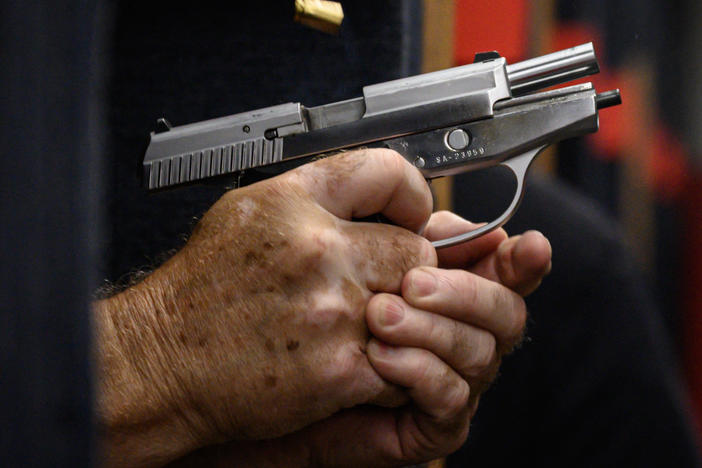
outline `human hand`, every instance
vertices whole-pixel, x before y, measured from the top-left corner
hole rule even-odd
[[[365,353],[368,337],[364,309],[372,291],[398,291],[405,273],[418,265],[436,266],[436,253],[427,240],[413,233],[425,225],[431,212],[431,195],[420,173],[395,152],[376,149],[346,153],[303,166],[273,179],[225,194],[203,217],[184,248],[140,284],[96,305],[99,353],[98,413],[104,435],[108,462],[130,464],[160,464],[204,445],[235,439],[271,438],[288,433],[347,408],[362,404],[397,405],[406,401],[405,393],[376,374]],[[381,212],[398,226],[349,221]]]
[[[479,399],[495,378],[502,358],[521,341],[526,319],[526,310],[522,297],[534,291],[551,268],[551,248],[547,238],[535,231],[508,238],[504,230],[499,229],[471,242],[438,251],[439,268],[423,266],[412,269],[404,278],[401,296],[380,293],[370,301],[367,310],[368,325],[374,337],[398,352],[408,354],[407,359],[399,356],[390,360],[395,370],[388,373],[385,368],[387,359],[377,360],[369,345],[369,358],[381,375],[393,382],[406,387],[413,381],[405,379],[417,374],[396,369],[410,361],[429,363],[438,359],[465,380],[470,391],[467,403],[469,418],[463,420],[465,431],[477,407]],[[433,214],[424,233],[429,240],[448,238],[479,227],[446,211]],[[415,439],[422,433],[425,439],[437,439],[439,426],[434,426],[430,423],[416,428]],[[441,369],[441,363],[433,362],[432,369]],[[409,439],[403,446],[410,447],[413,441]],[[453,431],[458,436],[462,431]],[[455,421],[460,425],[460,417]]]
[[[477,407],[479,397],[494,377],[501,357],[520,339],[526,315],[524,303],[519,296],[498,283],[502,283],[524,294],[532,291],[550,268],[550,246],[544,237],[534,231],[508,239],[502,229],[465,244],[439,251],[439,265],[448,268],[465,268],[469,271],[450,270],[422,267],[411,270],[404,278],[401,295],[380,294],[373,297],[367,307],[368,323],[375,337],[368,346],[368,355],[379,374],[390,381],[407,388],[412,400],[410,405],[394,409],[359,407],[344,411],[300,431],[282,438],[251,443],[233,443],[203,450],[179,462],[179,466],[199,466],[202,462],[222,467],[235,460],[239,466],[394,466],[420,462],[446,455],[459,447],[467,436],[470,421]],[[430,239],[444,238],[471,229],[475,226],[450,213],[441,212],[433,215],[424,234]],[[434,276],[437,280],[435,292],[427,295],[421,273]]]
[[[384,454],[389,465],[421,462],[451,453],[465,441],[471,420],[477,408],[480,397],[496,376],[501,358],[521,340],[526,318],[526,307],[519,293],[525,295],[533,291],[550,269],[551,251],[549,242],[538,232],[530,232],[510,238],[500,229],[466,244],[438,251],[439,267],[420,266],[409,271],[403,281],[401,295],[379,294],[373,297],[367,306],[367,320],[373,337],[368,348],[368,358],[381,376],[407,389],[412,400],[409,406],[393,410],[395,434],[391,437],[377,437],[363,442],[363,446],[372,446],[371,440],[386,440],[386,445],[378,444],[374,457],[379,461]],[[429,240],[443,239],[478,227],[448,211],[433,214],[424,233]],[[366,427],[381,427],[381,424],[366,424]]]
[[[551,246],[547,239],[538,231],[528,231],[524,234],[508,237],[504,229],[497,229],[470,242],[443,249],[437,250],[439,267],[449,269],[465,269],[482,277],[501,284],[524,296],[531,294],[540,285],[541,281],[551,270]],[[424,232],[424,236],[431,241],[450,237],[464,233],[480,226],[466,220],[455,214],[447,211],[441,211],[433,214]]]

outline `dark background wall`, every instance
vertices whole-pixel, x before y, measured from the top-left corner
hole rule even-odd
[[[39,2],[1,2],[0,7],[0,143],[2,162],[0,173],[0,385],[3,421],[0,425],[0,461],[5,466],[88,466],[92,458],[90,347],[89,301],[97,278],[97,239],[102,235],[98,197],[101,176],[99,111],[103,106],[98,100],[100,65],[94,53],[99,45],[99,9],[91,2],[51,5]]]

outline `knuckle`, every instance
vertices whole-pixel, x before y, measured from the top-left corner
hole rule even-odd
[[[450,357],[461,356],[465,351],[465,347],[466,339],[463,326],[456,321],[449,318],[445,323],[448,322],[448,326],[450,329],[446,334],[447,336],[443,337],[442,342],[448,343],[449,355]],[[436,321],[439,318],[432,314],[432,318]]]
[[[463,420],[459,421],[445,437],[444,450],[445,453],[452,453],[460,449],[465,443],[468,437],[470,426],[470,419],[468,415]]]
[[[332,382],[333,388],[341,388],[351,386],[357,379],[363,358],[363,355],[357,346],[341,346],[333,353],[331,361],[329,365],[329,380]]]
[[[431,361],[427,357],[424,352],[418,355],[414,363],[414,367],[415,381],[420,382],[427,382],[433,380],[433,375]]]
[[[490,333],[481,331],[474,339],[474,346],[469,350],[470,356],[464,370],[464,375],[475,376],[482,374],[496,360],[496,338]]]
[[[472,310],[479,299],[480,291],[476,279],[470,275],[465,275],[461,285],[460,292],[463,301],[463,305],[464,309],[468,310]]]
[[[364,318],[367,298],[362,289],[346,278],[341,278],[342,288],[330,287],[324,283],[318,285],[310,284],[309,275],[303,274],[300,278],[296,278],[294,294],[298,294],[295,298],[302,300],[297,304],[304,304],[304,309],[298,315],[303,318],[305,324],[316,328],[321,332],[333,333],[342,327],[347,328],[350,322],[356,327],[365,322]],[[316,274],[317,278],[322,274]]]
[[[296,251],[302,254],[310,262],[321,261],[322,257],[331,252],[343,252],[345,247],[345,243],[338,231],[325,226],[321,226],[317,225],[312,227],[305,226],[295,242]]]
[[[341,320],[345,320],[355,315],[353,310],[344,303],[342,298],[335,295],[323,291],[311,294],[311,298],[309,306],[304,315],[306,324],[325,331],[333,329]]]
[[[479,346],[479,351],[476,357],[476,367],[481,370],[484,370],[490,366],[496,359],[496,338],[491,334],[486,332],[480,334],[481,338]]]
[[[494,284],[491,290],[491,303],[500,313],[502,323],[498,333],[501,339],[510,341],[520,336],[524,328],[526,321],[526,305],[522,297],[502,285]]]
[[[424,324],[425,331],[424,336],[427,336],[427,343],[446,343],[450,341],[450,347],[453,353],[458,341],[453,339],[453,334],[447,335],[445,328],[442,324],[443,320],[438,315],[430,313],[426,315],[426,324]]]
[[[468,384],[465,380],[459,379],[457,384],[454,388],[452,402],[453,407],[459,412],[467,406],[470,399],[470,388]]]
[[[451,420],[462,414],[468,404],[470,395],[470,388],[468,384],[465,380],[458,378],[453,384],[448,386],[444,394],[443,403],[441,408],[437,413],[438,418],[444,420]]]
[[[438,265],[438,258],[436,250],[428,239],[419,236],[419,260],[421,265],[432,266],[434,267]]]
[[[516,293],[512,293],[511,310],[512,323],[510,325],[508,332],[508,339],[513,340],[519,338],[523,333],[526,323],[527,315],[526,304],[522,297],[518,296]]]
[[[404,171],[404,167],[407,162],[403,156],[396,151],[389,149],[384,148],[380,148],[373,151],[377,151],[379,159],[386,167],[392,173],[401,175]]]
[[[441,210],[436,212],[432,215],[435,221],[442,224],[453,221],[463,219],[455,214],[447,210]]]
[[[458,430],[453,430],[451,436],[447,442],[447,448],[446,452],[452,453],[460,449],[464,445],[468,438],[470,427],[470,422],[468,419],[465,424],[459,426]]]
[[[418,266],[436,266],[438,261],[435,249],[427,239],[408,231],[398,231],[397,234],[393,237],[390,243],[390,255],[394,258],[398,260],[398,264],[403,274]]]

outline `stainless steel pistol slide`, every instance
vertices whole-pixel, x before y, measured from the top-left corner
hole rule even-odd
[[[472,64],[363,87],[363,97],[308,108],[299,103],[288,103],[173,128],[164,118],[157,122],[158,130],[152,133],[143,161],[144,183],[150,191],[227,175],[235,188],[278,174],[330,152],[362,146],[391,148],[399,152],[428,179],[499,165],[510,168],[517,180],[515,196],[504,213],[488,224],[458,236],[434,242],[436,248],[451,246],[474,238],[503,225],[516,210],[523,195],[525,176],[532,161],[548,144],[598,130],[598,110],[621,103],[619,89],[598,94],[591,83],[538,92],[542,89],[600,72],[592,43],[508,65],[497,52],[479,53]]]

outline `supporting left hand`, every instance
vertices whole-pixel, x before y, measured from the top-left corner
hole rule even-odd
[[[501,359],[521,339],[526,318],[526,308],[521,296],[533,291],[550,269],[551,249],[545,237],[533,231],[509,239],[503,230],[497,230],[471,242],[438,251],[439,268],[419,267],[408,271],[397,294],[378,293],[369,301],[366,309],[368,326],[374,336],[367,346],[368,358],[378,373],[388,381],[406,388],[410,403],[398,408],[354,407],[279,439],[254,442],[236,442],[203,450],[182,461],[186,465],[198,465],[204,461],[224,464],[234,461],[243,466],[369,466],[395,466],[431,460],[455,451],[467,438],[470,421],[477,407],[480,396],[495,376]],[[472,224],[451,213],[440,212],[433,215],[424,233],[429,240],[444,238],[474,228]]]

